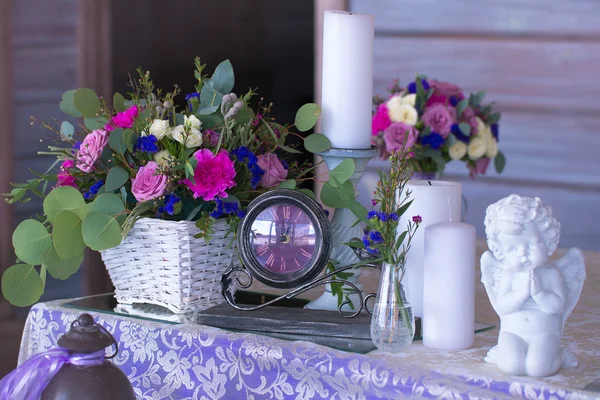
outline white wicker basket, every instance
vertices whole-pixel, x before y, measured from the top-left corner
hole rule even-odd
[[[170,221],[148,218],[138,220],[120,245],[100,253],[115,287],[115,295],[118,302],[127,304],[140,303],[160,305],[176,313],[205,309],[224,302],[221,291],[221,275],[237,257],[231,234],[225,237],[229,227],[225,220],[219,220],[213,224],[214,232],[209,245],[202,239],[197,239],[192,236],[200,231],[192,221]]]

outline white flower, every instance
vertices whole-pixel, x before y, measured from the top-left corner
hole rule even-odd
[[[482,137],[487,140],[488,139],[492,138],[492,133],[490,127],[485,124],[479,117],[476,117],[477,123],[477,135]]]
[[[484,156],[487,150],[487,141],[484,139],[477,136],[471,140],[468,146],[468,155],[471,160],[476,160]]]
[[[403,103],[401,96],[393,96],[386,104],[388,110],[390,118],[393,122],[403,122],[409,125],[413,126],[417,123],[418,119],[418,114],[416,110],[412,105]]]
[[[184,116],[184,124],[186,127],[195,129],[199,130],[201,129],[202,123],[198,118],[193,115],[189,115],[191,116]]]
[[[163,168],[168,166],[168,161],[172,158],[167,150],[161,150],[154,155],[154,160]]]
[[[401,98],[401,103],[403,104],[407,104],[414,107],[416,102],[416,94],[407,94]]]
[[[490,137],[487,142],[487,146],[485,155],[489,158],[494,158],[498,153],[498,145],[496,140],[492,137]]]
[[[456,141],[449,149],[449,154],[452,160],[459,160],[463,158],[467,153],[467,146],[464,142],[460,141]]]
[[[154,136],[159,140],[166,136],[170,136],[171,131],[168,120],[155,119],[152,123],[149,129],[149,133]]]
[[[188,128],[186,131],[186,126],[182,125],[178,125],[177,127],[173,128],[172,133],[173,139],[183,144],[188,148],[195,147],[199,147],[202,143],[202,135],[198,129],[194,128]]]

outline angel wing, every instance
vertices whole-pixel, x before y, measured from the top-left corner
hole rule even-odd
[[[580,249],[576,248],[571,248],[563,257],[553,262],[554,265],[559,268],[564,278],[567,289],[567,298],[563,313],[563,328],[568,317],[573,310],[580,296],[585,278],[586,278],[585,263],[584,257]]]
[[[485,287],[492,306],[498,315],[499,315],[496,304],[497,292],[502,270],[501,262],[496,259],[492,252],[488,250],[482,256],[480,262],[482,276],[481,280]]]

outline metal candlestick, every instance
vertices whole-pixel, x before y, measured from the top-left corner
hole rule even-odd
[[[355,264],[360,261],[353,249],[344,244],[354,238],[362,238],[363,230],[356,222],[357,218],[348,208],[335,209],[331,223],[332,245],[331,259],[337,261],[336,270]],[[333,148],[325,152],[316,154],[323,158],[330,171],[337,167],[340,163],[349,158],[354,160],[355,166],[355,172],[350,178],[355,190],[355,196],[358,197],[357,185],[363,175],[368,162],[379,154],[379,149],[375,148],[367,149],[345,149]],[[332,295],[331,286],[329,282],[325,287],[325,292],[317,299],[307,304],[304,308],[328,310],[338,310],[338,299]],[[358,282],[361,272],[360,267],[345,271],[352,274],[347,280],[362,293],[363,286]],[[354,306],[354,310],[361,308],[362,297],[352,292],[349,296],[350,301]],[[349,310],[351,306],[345,305],[345,311]]]

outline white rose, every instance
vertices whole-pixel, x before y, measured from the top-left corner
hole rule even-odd
[[[470,142],[468,146],[468,155],[471,160],[476,160],[484,156],[487,150],[487,142],[485,139],[478,137],[474,137]]]
[[[188,116],[184,116],[184,124],[186,127],[195,129],[200,130],[202,125],[202,123],[198,118],[193,115]]]
[[[168,166],[168,161],[172,158],[167,150],[161,150],[154,155],[154,161],[158,163],[163,168]]]
[[[477,135],[480,136],[485,137],[483,138],[488,139],[492,138],[492,133],[490,127],[485,124],[479,117],[476,117],[477,123]]]
[[[187,129],[187,133],[185,125],[180,125],[172,129],[172,135],[173,139],[180,143],[185,144],[185,146],[189,148],[194,147],[199,147],[202,143],[202,135],[198,129],[192,128]]]
[[[407,94],[401,98],[401,103],[403,104],[407,104],[414,107],[416,102],[416,94]]]
[[[149,129],[149,133],[154,136],[159,140],[166,136],[170,136],[171,132],[168,120],[155,119],[152,123]]]
[[[452,160],[459,160],[463,158],[467,153],[467,146],[464,142],[460,141],[456,141],[449,149],[449,154]]]
[[[402,100],[399,96],[395,96],[386,103],[391,121],[396,122],[402,122],[407,124],[413,126],[417,123],[418,119],[418,114],[415,108],[408,104],[403,104]]]
[[[490,138],[487,142],[487,146],[485,155],[489,158],[494,158],[498,153],[498,145],[496,140],[492,137],[490,137]]]

